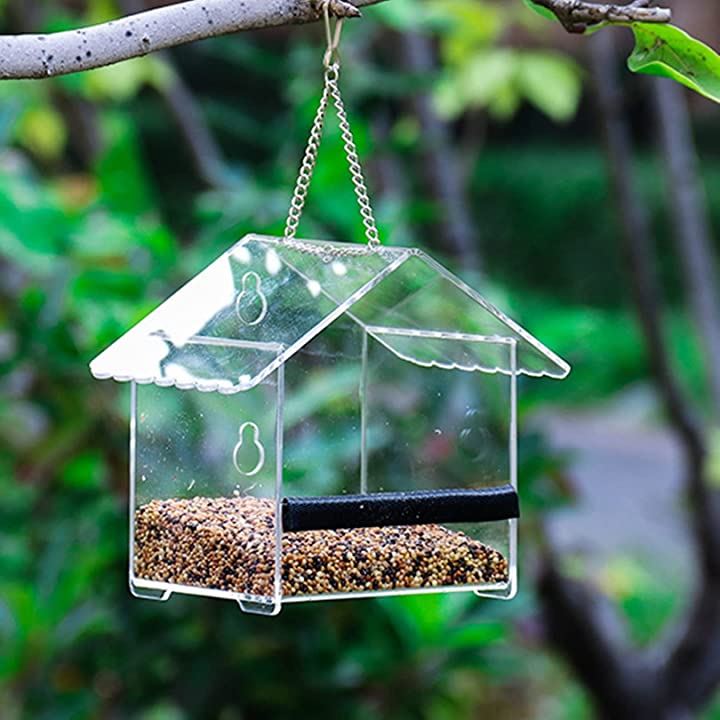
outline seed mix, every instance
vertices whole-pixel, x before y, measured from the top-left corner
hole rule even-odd
[[[309,531],[285,533],[282,539],[282,588],[284,596],[503,583],[508,581],[508,563],[501,553],[460,532],[435,524],[422,525]],[[135,575],[145,579],[263,596],[272,595],[274,567],[275,507],[271,499],[244,497],[154,500],[138,508],[135,515]]]

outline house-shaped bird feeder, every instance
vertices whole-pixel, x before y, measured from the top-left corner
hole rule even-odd
[[[130,382],[130,588],[136,596],[160,599],[183,593],[235,599],[244,610],[274,615],[285,602],[423,592],[460,591],[510,598],[516,589],[516,386],[520,375],[564,378],[570,370],[565,362],[436,261],[418,249],[356,245],[249,235],[230,249],[90,363],[93,376]]]

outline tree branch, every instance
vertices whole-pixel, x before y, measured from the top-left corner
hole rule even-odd
[[[668,200],[675,225],[677,250],[684,271],[686,288],[705,359],[714,422],[718,421],[720,410],[720,370],[717,359],[720,352],[720,307],[716,261],[702,183],[699,173],[687,103],[681,89],[673,84],[652,79],[663,152],[667,166]],[[682,629],[664,667],[663,685],[673,689],[692,711],[697,711],[710,700],[720,679],[720,493],[708,485],[705,468],[699,466],[691,476],[690,496],[700,551],[702,577],[685,625]]]
[[[32,34],[0,36],[0,79],[36,79],[88,70],[143,56],[151,52],[206,38],[219,36],[244,30],[317,21],[320,17],[316,1],[310,0],[192,0],[154,9],[91,27],[42,35]],[[331,12],[339,17],[359,16],[358,7],[374,4],[382,0],[331,0]]]
[[[631,278],[631,288],[638,318],[643,332],[650,365],[668,416],[687,452],[690,466],[702,465],[705,453],[703,431],[676,378],[662,325],[661,312],[663,301],[655,272],[655,262],[651,231],[645,208],[636,190],[632,161],[633,148],[623,109],[623,99],[612,71],[615,56],[612,38],[598,35],[590,44],[595,91],[608,160],[608,169],[618,209],[626,258]]]
[[[578,0],[531,0],[536,4],[552,12],[567,31],[573,33],[584,33],[589,26],[605,23],[626,23],[631,22],[664,23],[670,22],[672,14],[670,9],[649,7],[651,0],[636,0],[625,5],[611,4],[600,4]]]
[[[677,641],[665,661],[660,679],[660,685],[668,690],[668,694],[674,696],[667,701],[681,701],[693,714],[699,712],[716,694],[720,675],[720,586],[716,580],[710,578],[703,582],[697,595],[694,599],[684,624],[680,629]]]
[[[320,17],[317,0],[192,0],[146,11],[87,28],[47,34],[0,35],[0,79],[38,79],[88,70],[143,56],[151,52],[176,46],[198,40],[253,29],[317,21]],[[649,8],[650,0],[635,0],[626,5],[598,4],[581,0],[532,0],[538,5],[550,10],[569,32],[582,33],[590,26],[601,23],[638,22],[667,23],[672,18],[668,8]],[[377,3],[383,0],[330,0],[330,10],[336,17],[354,17],[360,14],[358,8]]]
[[[701,346],[704,351],[707,381],[712,401],[712,413],[716,422],[720,422],[720,301],[720,281],[706,196],[700,172],[687,99],[680,84],[653,77],[650,82],[656,104],[661,147],[666,166],[666,184],[668,207],[675,226],[674,238],[684,274],[686,288]]]
[[[548,641],[561,652],[592,697],[599,717],[615,720],[637,720],[649,718],[660,719],[649,708],[655,676],[651,668],[647,666],[637,654],[630,650],[621,622],[610,601],[585,583],[569,578],[559,572],[553,555],[549,552],[543,560],[538,583],[538,592],[542,610],[543,624]]]

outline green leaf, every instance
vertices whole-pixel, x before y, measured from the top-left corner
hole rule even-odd
[[[522,99],[514,82],[501,87],[488,104],[488,111],[496,120],[506,121],[514,116],[521,104]]]
[[[514,83],[517,54],[515,50],[504,48],[492,48],[479,51],[459,68],[449,70],[437,85],[434,99],[438,110],[443,117],[456,117],[468,107],[486,107],[493,104],[499,98],[507,100],[509,95],[512,100],[513,112],[518,103]]]
[[[107,145],[106,149],[97,164],[96,173],[101,193],[107,208],[114,212],[130,215],[140,215],[150,210],[153,206],[149,180],[146,175],[135,128],[128,116],[120,113],[107,114],[103,120],[103,130]]]
[[[627,63],[630,70],[634,72],[671,78],[715,102],[720,102],[720,56],[712,49],[675,26],[640,23],[635,23],[630,26],[635,36],[636,45]]]
[[[448,64],[460,64],[470,59],[478,50],[487,49],[499,40],[506,27],[505,17],[498,7],[485,3],[479,3],[475,0],[443,0],[433,6],[438,26],[442,17],[446,21],[442,34],[442,57]]]
[[[523,100],[527,100],[555,121],[567,121],[575,114],[581,95],[581,75],[576,63],[560,54],[537,51],[522,51],[506,48],[492,48],[477,52],[471,59],[458,68],[451,68],[443,74],[435,89],[434,101],[440,114],[450,118],[458,116],[468,107],[487,107],[492,116],[506,120],[515,113]]]
[[[524,96],[542,112],[554,120],[560,122],[568,121],[575,115],[580,100],[582,89],[580,74],[576,65],[570,60],[561,55],[544,52],[527,52],[520,56],[517,69],[518,81]]]
[[[43,160],[48,161],[54,161],[59,159],[65,147],[67,139],[67,132],[62,116],[49,105],[40,105],[28,109],[20,119],[16,133],[21,144],[27,149]]]
[[[135,97],[146,84],[159,88],[167,87],[173,80],[171,67],[160,58],[147,56],[125,62],[96,69],[89,72],[85,75],[85,89],[89,98],[94,101],[99,101],[107,99],[117,102],[125,102]]]
[[[555,15],[548,9],[544,7],[539,5],[531,0],[523,0],[525,5],[530,9],[542,17],[546,19],[552,20],[556,20]]]
[[[75,457],[71,458],[62,470],[63,484],[70,489],[86,490],[102,488],[107,474],[107,469],[103,455],[96,448],[78,453]]]

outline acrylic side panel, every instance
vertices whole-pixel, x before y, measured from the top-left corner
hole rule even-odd
[[[375,491],[417,488],[491,487],[512,482],[510,443],[513,416],[512,375],[499,372],[463,371],[451,362],[444,364],[446,357],[461,363],[467,346],[473,346],[467,353],[487,367],[509,366],[514,342],[503,339],[469,335],[437,337],[431,333],[373,328],[368,338],[366,363],[367,393],[365,407],[367,442],[368,488]]]
[[[314,505],[332,505],[315,529],[290,530],[285,524],[283,539],[283,602],[435,591],[474,590],[508,593],[513,558],[512,521],[506,518],[476,522],[452,522],[452,511],[446,522],[416,522],[406,517],[376,526],[362,516],[364,505],[370,514],[374,504],[362,501],[387,496],[395,508],[418,502],[418,491],[445,493],[466,489],[479,492],[515,485],[512,454],[514,412],[511,374],[472,372],[410,362],[378,339],[383,329],[374,327],[371,334],[360,325],[344,322],[334,326],[334,332],[312,342],[288,369],[288,411],[285,425],[286,449],[284,470],[287,511],[301,505],[312,514]],[[472,348],[472,358],[511,369],[515,341],[477,337],[443,338],[418,336],[417,331],[406,338],[394,327],[392,347],[407,346],[414,357],[429,352],[440,358],[445,342],[451,357],[463,358],[462,343],[484,343],[484,349]],[[341,507],[349,503],[357,508],[356,520],[346,518]]]
[[[131,448],[131,588],[140,595],[155,590],[227,597],[259,604],[259,611],[270,612],[279,607],[279,533],[278,516],[281,437],[277,432],[282,412],[282,371],[249,391],[233,395],[187,391],[150,385],[133,385],[134,403]]]
[[[285,368],[286,388],[286,402],[284,416],[284,492],[286,496],[325,496],[360,492],[361,431],[361,407],[360,400],[362,367],[363,329],[354,322],[343,315],[293,357]]]

